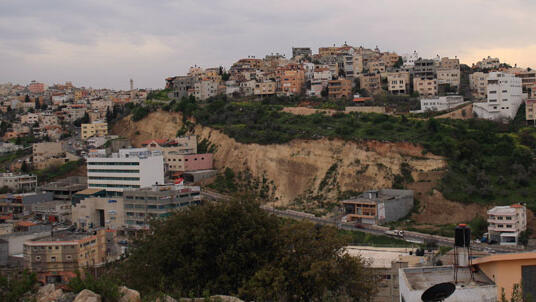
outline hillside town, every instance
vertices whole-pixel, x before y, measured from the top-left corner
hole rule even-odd
[[[317,111],[344,106],[344,112],[384,114],[421,119],[446,114],[453,119],[475,118],[504,123],[521,118],[524,125],[533,125],[536,120],[536,71],[511,65],[490,56],[468,66],[456,58],[441,57],[423,58],[415,51],[405,55],[344,44],[340,46],[321,47],[316,54],[309,47],[293,47],[290,59],[279,53],[267,55],[262,59],[251,56],[238,60],[229,67],[203,68],[195,64],[183,75],[168,77],[163,90],[135,89],[131,79],[129,91],[76,87],[71,83],[47,85],[36,81],[25,84],[0,84],[1,133],[0,158],[0,271],[9,272],[25,269],[36,274],[38,282],[63,287],[81,271],[101,268],[126,258],[135,238],[150,230],[153,222],[164,220],[178,212],[207,203],[224,203],[231,197],[210,184],[233,173],[214,158],[218,147],[209,148],[206,141],[191,131],[179,131],[172,137],[151,137],[138,144],[114,131],[112,126],[125,119],[135,121],[135,115],[151,104],[165,105],[189,100],[203,105],[223,96],[233,101],[257,103],[274,97],[300,100],[293,110]],[[516,284],[534,279],[536,258],[534,239],[529,239],[528,210],[526,204],[518,200],[488,208],[479,235],[473,234],[465,224],[452,227],[455,236],[428,234],[422,230],[399,230],[392,224],[403,220],[414,211],[420,196],[410,188],[375,187],[339,200],[335,215],[321,216],[268,203],[263,209],[289,219],[300,219],[404,242],[402,247],[387,247],[353,244],[345,249],[350,256],[368,259],[368,266],[381,278],[379,289],[371,301],[416,301],[429,286],[447,281],[453,273],[459,278],[456,293],[461,301],[495,301],[504,294],[508,299],[516,294]],[[402,109],[396,103],[414,100],[415,106]],[[534,286],[524,284],[524,291],[536,294]]]

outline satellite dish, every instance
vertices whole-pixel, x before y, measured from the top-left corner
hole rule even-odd
[[[429,288],[422,294],[421,298],[423,302],[437,302],[442,301],[449,297],[449,296],[453,294],[456,288],[454,284],[450,282],[446,282],[444,283],[440,283],[433,286]]]

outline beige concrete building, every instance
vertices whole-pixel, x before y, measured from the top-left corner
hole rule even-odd
[[[410,86],[410,72],[401,71],[399,72],[395,72],[389,73],[387,74],[388,86],[388,91],[393,94],[409,94]]]
[[[118,230],[124,226],[124,205],[123,198],[119,197],[109,198],[92,197],[84,199],[79,203],[72,207],[72,222],[78,229],[87,230],[95,228],[102,228]]]
[[[37,274],[38,280],[43,283],[66,283],[71,278],[75,277],[77,271],[83,271],[88,268],[101,266],[112,259],[113,255],[106,250],[113,244],[115,244],[115,233],[104,230],[100,230],[95,235],[85,234],[63,233],[55,233],[50,237],[42,238],[25,242],[23,247],[24,261],[24,268]]]
[[[437,79],[438,85],[448,85],[451,87],[459,87],[460,85],[460,69],[458,68],[443,68],[441,67],[437,69]]]
[[[201,100],[205,100],[211,97],[218,95],[220,81],[214,80],[210,80],[206,79],[208,80],[203,80],[195,83],[194,86],[194,94],[193,94],[197,99]]]
[[[34,175],[23,174],[7,173],[0,173],[0,187],[7,187],[14,191],[28,192],[35,191],[37,184],[37,177]]]
[[[38,169],[43,169],[53,164],[51,162],[58,162],[65,159],[65,152],[61,142],[43,142],[41,143],[36,143],[32,145],[33,151],[32,158],[34,167]]]
[[[260,96],[269,95],[274,95],[276,92],[276,83],[273,81],[262,81],[264,82],[259,82],[255,83],[254,91],[254,95]]]
[[[350,80],[344,79],[339,79],[337,80],[332,80],[328,81],[328,94],[330,98],[334,98],[338,99],[343,98],[349,98],[352,94],[352,83]]]
[[[381,91],[381,77],[379,73],[369,73],[365,74],[361,74],[359,78],[360,78],[360,88],[365,90],[371,95]]]
[[[89,124],[82,124],[81,127],[81,138],[84,140],[94,136],[98,137],[102,137],[108,135],[108,124],[105,122],[101,121],[97,121]]]
[[[372,60],[374,61],[369,61],[366,65],[365,69],[367,69],[369,73],[384,73],[386,70],[386,65],[384,61],[382,60]]]
[[[459,60],[458,58],[453,58],[453,59],[446,57],[442,57],[438,63],[439,66],[437,67],[444,69],[460,69],[460,65]]]
[[[420,96],[437,96],[438,92],[438,86],[437,79],[418,78],[414,78],[413,81],[413,88],[414,92],[418,92]]]
[[[487,91],[488,73],[478,72],[476,72],[471,74],[469,79],[470,81],[470,86],[473,97],[477,99],[486,99],[487,97]]]
[[[349,246],[345,248],[347,253],[351,256],[355,257],[359,257],[365,262],[368,267],[372,268],[373,272],[379,276],[378,287],[378,291],[371,301],[374,302],[396,302],[400,301],[399,284],[399,269],[403,268],[424,266],[432,264],[430,257],[415,255],[416,248],[399,248],[383,247],[361,246]]]
[[[32,204],[32,212],[38,219],[42,219],[43,221],[56,222],[64,223],[72,221],[71,210],[71,201],[53,200],[54,201],[42,202]]]
[[[536,98],[529,98],[526,102],[526,108],[525,106],[526,114],[526,120],[528,121],[532,121],[533,124],[536,123]]]

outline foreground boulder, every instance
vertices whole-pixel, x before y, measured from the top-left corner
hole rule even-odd
[[[209,301],[218,302],[244,302],[244,301],[238,298],[231,296],[219,295],[215,295],[210,297],[209,296]],[[208,299],[202,298],[182,298],[181,297],[180,302],[206,302],[207,300]]]
[[[121,295],[121,297],[119,300],[119,302],[141,302],[141,297],[139,292],[135,290],[127,288],[128,287],[123,286],[119,288],[119,291]]]
[[[50,302],[57,301],[63,294],[63,292],[61,288],[56,289],[54,284],[47,284],[39,289],[37,293],[36,300],[38,302]]]
[[[85,289],[84,289],[77,295],[73,302],[102,302],[101,296],[89,290]]]

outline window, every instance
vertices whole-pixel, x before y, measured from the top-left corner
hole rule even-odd
[[[51,257],[51,262],[56,262],[56,257],[54,256]]]

